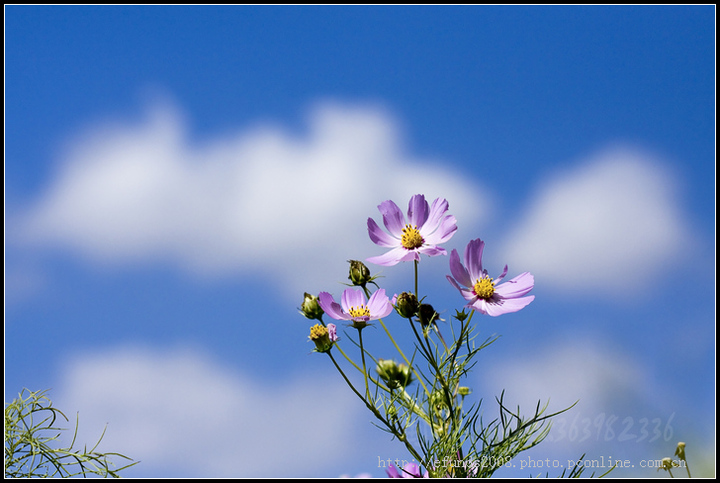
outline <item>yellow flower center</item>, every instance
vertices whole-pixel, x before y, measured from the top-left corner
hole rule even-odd
[[[424,241],[416,226],[412,226],[408,224],[402,229],[401,243],[404,248],[409,249],[414,249],[420,247],[424,242]]]
[[[311,329],[310,334],[310,338],[311,340],[315,340],[328,336],[328,332],[327,328],[319,324],[315,324]]]
[[[478,279],[473,288],[475,293],[478,297],[486,300],[491,298],[495,292],[494,283],[492,278],[482,278]]]
[[[353,306],[350,307],[348,311],[352,318],[359,317],[366,317],[364,316],[370,317],[370,310],[363,305],[361,305],[357,307],[357,308]]]

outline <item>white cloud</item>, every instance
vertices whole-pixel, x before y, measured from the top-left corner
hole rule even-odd
[[[491,211],[490,196],[465,178],[444,169],[437,160],[418,160],[404,152],[397,124],[382,109],[367,107],[345,107],[334,104],[320,104],[310,113],[306,135],[294,135],[277,127],[262,126],[199,144],[190,143],[181,118],[173,108],[161,107],[154,109],[143,123],[106,125],[76,140],[61,163],[58,175],[25,215],[25,242],[70,248],[90,260],[113,263],[165,261],[196,273],[214,275],[259,269],[284,285],[296,283],[298,273],[312,273],[318,283],[327,283],[328,274],[346,273],[345,260],[381,254],[382,249],[370,243],[365,225],[368,215],[379,219],[377,204],[391,198],[404,208],[411,195],[423,192],[427,198],[446,197],[453,213],[466,224],[476,223]],[[295,297],[298,290],[314,290],[305,279],[303,287],[291,286]]]
[[[141,461],[133,475],[218,477],[293,476],[316,473],[331,461],[343,461],[351,449],[354,425],[363,409],[349,390],[341,384],[326,384],[326,378],[309,376],[293,381],[276,380],[259,383],[227,368],[196,349],[179,349],[160,351],[137,347],[119,347],[103,353],[86,353],[75,357],[65,368],[62,392],[53,400],[56,408],[78,410],[80,432],[78,442],[93,446],[107,423],[107,429],[99,451],[121,453]]]
[[[664,270],[667,275],[672,264],[689,251],[690,236],[678,205],[676,181],[668,169],[651,156],[629,149],[608,149],[574,168],[548,179],[540,188],[529,208],[510,235],[506,248],[506,258],[515,266],[532,271],[546,286],[561,290],[587,290],[617,297],[632,296],[643,290],[644,286]]]
[[[493,371],[483,374],[483,385],[498,396],[504,388],[509,407],[514,407],[518,404],[528,412],[533,409],[539,400],[543,403],[550,401],[549,410],[553,412],[568,407],[580,399],[576,409],[587,416],[600,414],[613,404],[629,395],[633,397],[652,384],[651,379],[632,358],[586,340],[573,340],[519,358],[514,354],[510,360],[496,361]]]

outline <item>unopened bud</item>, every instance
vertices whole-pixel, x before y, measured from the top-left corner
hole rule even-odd
[[[675,462],[669,457],[664,457],[666,458],[662,458],[662,462],[660,468],[659,466],[658,471],[662,469],[669,472],[672,477],[672,471],[671,471],[673,467],[679,466],[679,464]]]
[[[364,287],[367,283],[371,281],[370,271],[361,261],[353,260],[347,260],[350,264],[349,274],[348,278],[352,281],[353,285],[360,286]]]
[[[409,367],[404,364],[398,364],[392,360],[379,359],[376,369],[378,374],[386,383],[390,389],[396,389],[408,386],[412,381],[412,375]]]
[[[469,387],[461,386],[459,387],[458,388],[458,394],[461,396],[466,396],[470,394],[471,393],[471,389]]]
[[[441,392],[436,390],[431,393],[429,397],[429,401],[431,405],[435,410],[435,411],[440,412],[444,408],[448,406],[445,399],[445,395]]]
[[[312,320],[315,319],[320,320],[324,312],[320,306],[318,301],[318,297],[308,293],[304,293],[304,299],[301,305],[300,309],[300,313],[304,315],[307,318]]]
[[[396,300],[395,305],[396,310],[399,315],[405,318],[410,318],[414,317],[417,313],[420,306],[418,302],[417,297],[412,293],[407,292],[403,292],[398,296]]]
[[[441,320],[438,313],[435,310],[430,304],[421,304],[418,311],[418,319],[423,327],[425,327],[431,323],[435,323],[439,320]]]
[[[675,454],[677,456],[682,460],[686,460],[685,451],[686,442],[678,442]]]

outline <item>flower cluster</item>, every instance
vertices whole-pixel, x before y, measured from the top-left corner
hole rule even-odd
[[[437,198],[430,207],[423,194],[411,197],[406,217],[394,201],[388,200],[378,206],[383,222],[389,233],[385,233],[372,218],[368,218],[367,225],[370,239],[377,245],[392,249],[383,255],[367,258],[368,262],[384,266],[392,266],[405,261],[420,261],[420,253],[429,256],[447,255],[446,250],[437,245],[449,241],[457,230],[456,219],[451,215],[446,215],[449,205],[445,199]],[[526,296],[534,287],[534,277],[527,271],[506,282],[499,283],[507,275],[508,267],[496,279],[490,278],[482,263],[482,257],[485,244],[481,239],[473,239],[465,248],[463,266],[457,251],[453,248],[450,258],[448,281],[459,291],[468,303],[466,307],[491,316],[515,312],[525,307],[533,300],[535,296]],[[392,306],[399,307],[399,312],[407,317],[407,310],[408,298],[414,294],[405,292],[399,296],[400,304],[395,306],[398,295],[394,297],[391,305],[382,288],[376,291],[367,303],[361,290],[346,289],[343,293],[340,305],[335,302],[329,293],[323,292],[318,296],[320,309],[336,320],[352,320],[354,328],[363,328],[368,321],[388,316]],[[373,280],[367,267],[357,260],[350,260],[350,279],[354,285],[365,287],[366,282]]]
[[[532,302],[535,297],[527,294],[534,288],[534,276],[527,271],[505,282],[508,266],[493,280],[484,268],[482,260],[485,243],[482,239],[473,239],[466,245],[462,261],[456,249],[450,251],[448,281],[461,295],[465,307],[448,323],[418,290],[418,269],[421,256],[435,257],[449,254],[443,246],[457,231],[457,219],[448,213],[449,205],[447,199],[437,198],[430,205],[422,194],[412,195],[405,213],[390,199],[378,206],[386,232],[370,217],[367,221],[368,236],[374,244],[390,250],[365,260],[387,268],[406,261],[414,263],[414,290],[397,291],[390,299],[384,288],[380,288],[364,262],[350,259],[349,279],[353,286],[344,290],[337,301],[329,291],[322,291],[317,296],[306,293],[300,311],[306,318],[320,322],[312,327],[309,339],[316,345],[313,352],[326,353],[347,384],[381,423],[381,427],[402,442],[415,461],[441,461],[449,459],[500,457],[483,451],[504,451],[502,458],[511,457],[527,448],[523,442],[534,436],[538,442],[545,436],[542,426],[547,418],[539,406],[532,418],[526,419],[505,409],[500,396],[501,417],[485,427],[479,417],[480,403],[473,403],[468,410],[463,409],[463,402],[473,391],[460,383],[474,364],[472,358],[496,339],[491,337],[478,347],[473,340],[475,327],[471,321],[475,313],[493,316],[517,312]],[[363,338],[363,330],[373,322],[381,325],[403,362],[388,357],[374,358]],[[418,463],[400,469],[392,467],[388,476],[470,476],[465,466],[449,470],[437,465],[423,471]],[[352,335],[345,334],[358,348],[361,361],[357,363],[341,349],[334,324],[324,324],[323,315],[342,322],[345,327],[357,330],[355,341]],[[398,343],[384,321],[394,311],[408,322],[411,331]],[[338,351],[360,375],[362,382],[353,382],[335,358]],[[401,346],[409,335],[415,346],[409,359]],[[495,468],[487,468],[471,476],[490,476]],[[451,324],[452,339],[446,341],[441,334]],[[409,427],[417,432],[417,441],[407,433]],[[375,372],[369,371],[368,356],[374,362]],[[371,283],[377,287],[372,293],[367,285]]]

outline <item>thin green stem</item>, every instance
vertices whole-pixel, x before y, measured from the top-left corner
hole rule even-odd
[[[405,388],[402,388],[402,395],[406,402],[411,408],[414,412],[429,424],[431,424],[431,419],[407,392]]]
[[[334,346],[338,349],[343,356],[359,371],[361,371],[361,368],[350,358],[345,353],[341,348],[339,344],[339,342],[335,342]],[[327,328],[327,326],[323,320],[322,319],[322,315],[320,315],[319,319],[318,319],[323,326]]]
[[[346,376],[332,355],[329,350],[327,353],[336,368],[353,392],[364,402],[366,406],[384,425],[388,427],[395,436],[404,443],[406,447],[413,457],[418,461],[423,461],[423,459],[417,451],[408,440],[404,430],[401,432],[394,426],[387,421],[371,403],[358,392]]]
[[[332,346],[336,347],[343,356],[359,371],[363,370],[351,359],[345,353],[340,347],[338,342],[335,342]]]
[[[367,401],[355,388],[346,376],[332,355],[330,351],[326,352],[332,361],[336,368],[343,378],[347,384],[356,395],[366,403],[364,404],[369,405]]]
[[[427,395],[431,394],[430,393],[424,383],[422,378],[421,378],[414,365],[410,363],[410,362],[407,358],[390,333],[388,329],[382,320],[383,319],[378,319],[385,331],[391,341],[408,366],[415,374],[418,380],[423,387]]]
[[[419,300],[418,287],[418,260],[414,260],[414,277],[415,295],[418,300]]]
[[[446,344],[442,335],[439,330],[437,323],[434,323],[432,327],[434,331],[435,331],[442,343],[447,353],[449,350],[447,344]]]
[[[371,400],[370,396],[368,380],[368,375],[366,367],[365,357],[365,353],[363,345],[362,336],[362,328],[358,328],[358,334],[362,360],[362,366],[364,377],[365,382],[366,394],[367,401]]]
[[[430,359],[432,356],[428,352],[428,348],[424,345],[423,340],[419,335],[417,331],[413,322],[412,318],[408,318],[411,327],[417,340],[418,340],[419,344],[420,347],[425,354],[426,358]]]

